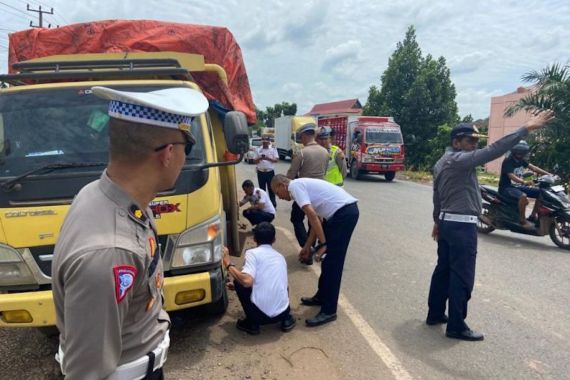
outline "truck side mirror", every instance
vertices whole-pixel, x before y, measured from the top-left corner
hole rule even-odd
[[[243,112],[231,111],[226,114],[225,116],[223,129],[228,149],[231,153],[243,155],[249,150],[249,137],[246,118]]]

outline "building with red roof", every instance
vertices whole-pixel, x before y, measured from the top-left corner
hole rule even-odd
[[[358,99],[347,99],[349,100],[344,100],[327,103],[318,104],[314,105],[312,109],[306,114],[312,116],[316,118],[326,117],[345,116],[358,116],[362,114],[362,106]]]

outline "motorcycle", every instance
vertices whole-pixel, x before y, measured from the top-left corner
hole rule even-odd
[[[535,236],[542,236],[549,235],[552,241],[560,248],[570,250],[570,199],[566,193],[564,186],[557,184],[560,180],[558,176],[550,176],[546,175],[540,177],[536,182],[540,192],[539,199],[541,204],[538,210],[538,217],[533,228],[525,228],[520,225],[519,218],[518,204],[517,200],[502,195],[490,187],[480,185],[480,189],[483,200],[483,208],[478,223],[477,228],[480,233],[488,234],[496,229],[509,230],[518,233]]]

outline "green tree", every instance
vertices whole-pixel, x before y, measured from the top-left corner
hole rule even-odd
[[[389,60],[388,66],[381,77],[381,89],[374,85],[370,87],[368,99],[363,110],[363,115],[377,115],[392,116],[401,126],[406,146],[406,162],[409,167],[423,169],[430,167],[432,163],[428,158],[433,147],[426,143],[438,134],[438,127],[445,124],[454,125],[458,122],[457,106],[455,101],[456,93],[455,88],[450,78],[450,72],[443,57],[435,59],[429,54],[424,58],[416,38],[414,26],[410,26],[403,41],[398,43],[396,49]]]
[[[554,111],[556,119],[548,126],[529,137],[529,142],[533,148],[532,161],[544,168],[555,172],[570,181],[570,62],[565,65],[555,63],[538,72],[533,70],[522,77],[525,82],[532,83],[533,91],[506,110],[505,115],[511,116],[520,111],[532,112],[550,109]]]
[[[463,123],[474,123],[474,120],[471,114],[467,114],[469,115],[464,116],[462,120],[460,121]]]

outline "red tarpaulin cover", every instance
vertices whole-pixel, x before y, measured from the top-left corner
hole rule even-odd
[[[193,77],[209,99],[218,101],[226,108],[244,112],[250,125],[256,123],[256,114],[248,79],[240,48],[230,31],[222,27],[184,24],[145,20],[112,20],[70,25],[54,29],[31,29],[10,34],[9,41],[9,66],[12,73],[12,64],[36,58],[54,55],[67,54],[134,52],[150,52],[171,51],[204,55],[206,63],[218,64],[224,68],[228,77],[228,86],[219,80],[217,74],[212,72],[192,73]]]

